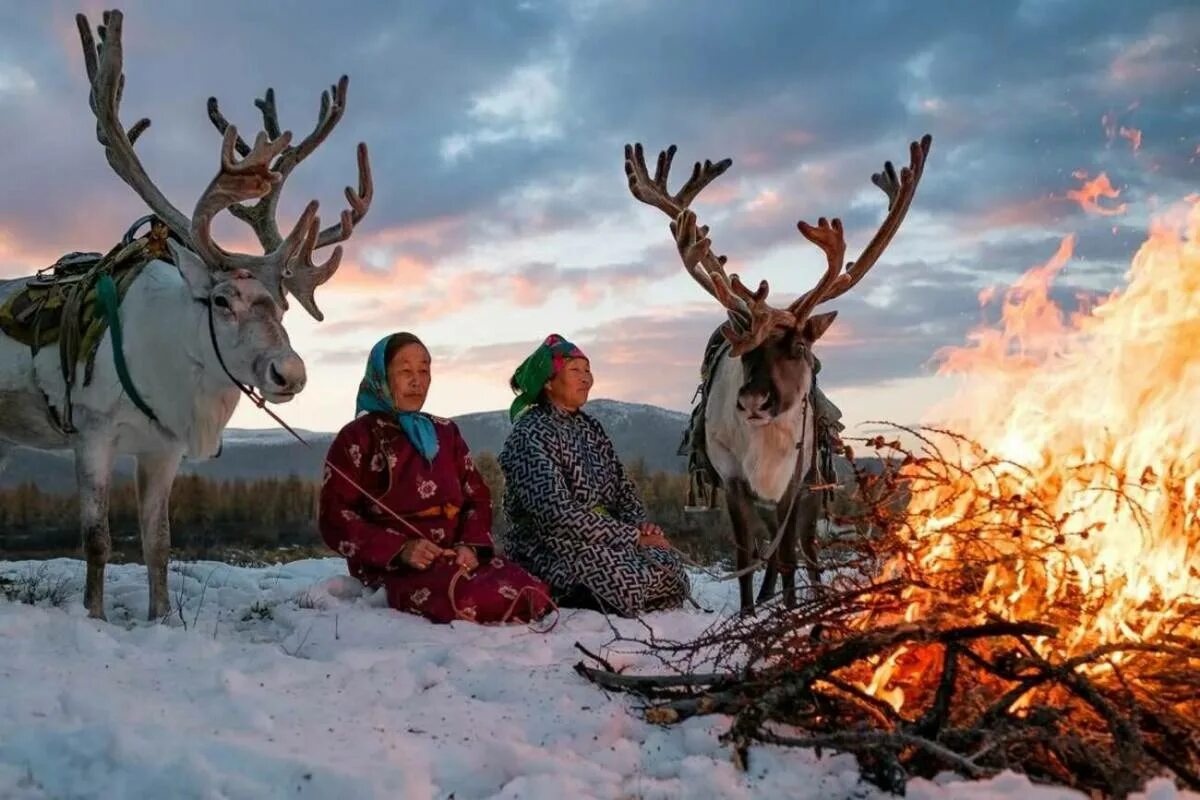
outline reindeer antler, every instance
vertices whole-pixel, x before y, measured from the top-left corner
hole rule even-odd
[[[294,168],[323,142],[342,118],[346,107],[349,78],[343,75],[330,89],[322,92],[317,122],[310,134],[294,146],[285,146],[277,155],[270,169],[282,176],[272,189],[252,206],[237,203],[228,207],[233,215],[250,225],[265,251],[271,252],[279,247],[282,240],[276,222],[276,211],[283,184]],[[345,194],[349,208],[342,211],[338,222],[318,232],[308,252],[346,241],[369,210],[373,195],[373,183],[366,143],[357,145],[358,188],[346,187]],[[324,317],[314,302],[314,289],[330,279],[340,264],[341,251],[339,247],[321,268],[312,267],[310,259],[305,259],[283,274],[283,288],[295,295],[305,309],[318,320]],[[261,114],[265,131],[273,138],[278,138],[280,129],[274,91],[269,87],[262,98],[254,101]],[[231,126],[221,112],[216,97],[210,97],[207,106],[209,118],[223,135]],[[239,137],[234,144],[243,157],[252,149]]]
[[[320,238],[324,232],[320,230],[320,219],[315,216],[316,200],[310,203],[311,215],[311,223],[283,274],[282,285],[294,295],[305,310],[318,321],[323,320],[323,314],[316,305],[314,295],[315,289],[329,280],[339,268],[343,250],[340,244],[335,246],[328,259],[321,265],[315,265],[312,260],[314,249],[321,247]],[[343,221],[350,211],[343,211]]]
[[[712,254],[708,226],[699,226],[690,204],[706,186],[726,171],[732,164],[732,160],[696,162],[689,178],[677,193],[671,194],[667,184],[670,168],[677,149],[674,144],[659,154],[654,179],[649,176],[641,143],[625,146],[625,169],[631,194],[639,200],[660,209],[671,218],[670,228],[685,269],[702,288],[721,303],[730,318],[723,328],[725,335],[739,352],[752,348],[756,337],[755,320],[760,320],[769,307],[765,305],[765,291],[761,296],[746,289],[736,275],[730,277],[725,270],[726,257]]]
[[[888,195],[888,213],[873,238],[856,261],[850,261],[842,272],[842,266],[845,254],[845,244],[841,221],[835,217],[830,224],[823,216],[815,227],[801,220],[798,227],[803,236],[823,250],[827,257],[827,269],[815,287],[802,295],[788,307],[801,325],[817,305],[841,296],[860,281],[875,263],[896,233],[908,210],[923,172],[924,165],[933,140],[928,133],[921,140],[910,144],[910,164],[901,170],[899,178],[891,161],[885,162],[883,172],[872,174],[871,181]]]
[[[631,193],[642,202],[655,206],[673,218],[670,227],[686,271],[726,309],[728,320],[722,327],[723,335],[730,341],[732,355],[740,355],[759,346],[775,327],[794,325],[794,318],[789,312],[772,307],[767,301],[769,289],[767,281],[761,281],[756,291],[749,290],[736,274],[728,275],[725,269],[726,257],[712,254],[708,227],[699,225],[689,205],[703,189],[732,166],[732,160],[696,162],[689,178],[679,192],[671,194],[666,183],[676,150],[675,144],[659,154],[655,175],[651,180],[646,167],[641,143],[625,147],[625,168]]]
[[[220,169],[197,203],[192,222],[192,238],[197,253],[209,264],[226,270],[247,269],[262,282],[283,307],[287,307],[283,289],[291,290],[303,307],[318,320],[324,319],[313,298],[315,288],[328,280],[340,265],[342,250],[339,244],[324,264],[317,266],[312,263],[312,254],[319,238],[320,222],[317,212],[319,204],[315,199],[308,204],[288,236],[266,255],[258,256],[228,252],[215,243],[211,234],[211,220],[221,211],[243,201],[265,197],[278,186],[283,178],[269,166],[289,144],[292,135],[285,131],[277,139],[269,140],[266,132],[260,132],[246,156],[238,161],[235,155],[238,138],[236,127],[229,125],[223,137]]]
[[[115,173],[137,193],[151,210],[184,242],[189,242],[190,221],[162,193],[150,179],[134,150],[134,144],[151,124],[149,118],[143,118],[126,130],[119,117],[119,109],[124,87],[122,35],[123,15],[117,10],[103,12],[102,23],[97,29],[98,47],[86,15],[76,14],[76,20],[81,41],[86,72],[90,83],[89,104],[96,118],[96,137],[104,147],[107,160]]]
[[[859,259],[843,267],[845,244],[841,220],[820,218],[816,226],[800,221],[799,232],[825,252],[828,266],[817,285],[784,309],[773,308],[768,302],[769,282],[762,280],[756,291],[750,291],[737,276],[725,274],[726,257],[712,255],[708,226],[700,226],[688,206],[705,186],[728,169],[732,160],[697,162],[687,183],[673,196],[667,186],[667,176],[676,151],[674,144],[660,154],[654,179],[649,177],[641,144],[625,145],[625,168],[631,193],[642,202],[657,207],[672,218],[671,230],[686,271],[727,310],[729,320],[721,329],[731,344],[731,354],[737,356],[758,347],[774,330],[800,328],[816,305],[844,294],[864,276],[893,238],[911,203],[931,145],[930,135],[911,145],[910,165],[898,175],[890,161],[886,163],[883,172],[873,175],[871,180],[889,196],[889,213]]]
[[[705,276],[709,280],[710,292],[726,310],[729,318],[721,331],[731,344],[731,353],[736,356],[757,348],[775,326],[795,324],[791,313],[771,307],[767,302],[769,287],[766,281],[760,281],[758,289],[752,292],[743,283],[738,275],[727,276],[724,269],[725,256],[716,257],[714,265],[711,256],[711,242],[707,237],[707,227],[698,226],[694,212],[686,208],[670,226],[686,269],[696,278],[699,273],[695,265],[702,262],[713,265]]]
[[[286,238],[280,235],[275,218],[280,190],[289,173],[325,139],[344,114],[348,85],[345,75],[323,95],[317,123],[312,132],[293,147],[290,132],[281,132],[271,88],[256,104],[262,113],[264,129],[250,146],[222,116],[214,98],[209,99],[209,116],[223,135],[220,170],[197,202],[191,221],[172,205],[152,182],[133,150],[133,144],[151,123],[144,118],[125,131],[118,114],[124,83],[121,34],[123,17],[120,11],[106,11],[98,29],[99,47],[84,14],[76,16],[91,90],[88,100],[97,120],[97,136],[113,169],[177,235],[214,270],[246,269],[260,279],[279,303],[286,309],[286,292],[291,291],[310,314],[320,321],[323,317],[314,300],[314,289],[329,280],[340,265],[341,247],[337,247],[321,266],[313,265],[312,250],[344,242],[369,210],[374,190],[366,145],[358,144],[358,188],[345,188],[349,208],[343,211],[337,223],[321,231],[314,200]],[[224,208],[252,226],[266,254],[261,256],[228,252],[214,242],[211,235],[211,219]],[[252,207],[242,203],[257,200]]]

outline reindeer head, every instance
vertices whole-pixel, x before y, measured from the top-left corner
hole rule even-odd
[[[805,401],[811,386],[814,364],[812,346],[831,325],[837,312],[814,314],[815,306],[843,295],[866,274],[893,238],[911,203],[931,144],[930,135],[910,145],[910,165],[897,174],[891,162],[886,162],[883,172],[872,175],[872,181],[888,195],[889,206],[886,218],[857,261],[844,264],[845,244],[841,220],[820,218],[815,226],[802,221],[797,224],[802,235],[825,253],[828,265],[817,285],[783,309],[768,305],[769,285],[764,279],[753,292],[736,276],[725,272],[726,257],[712,252],[708,226],[700,226],[689,206],[702,189],[732,166],[731,160],[697,162],[689,179],[677,193],[671,194],[666,184],[676,149],[674,145],[659,154],[655,176],[649,177],[641,144],[625,146],[625,168],[631,193],[639,200],[660,209],[671,218],[670,228],[686,272],[726,309],[728,320],[721,328],[730,345],[730,356],[742,360],[743,382],[738,395],[738,408],[748,425],[766,424]]]
[[[257,388],[267,400],[276,403],[288,402],[303,389],[307,380],[304,362],[291,347],[288,334],[282,323],[283,310],[262,282],[251,273],[242,269],[227,273],[214,271],[196,254],[173,241],[169,241],[172,257],[195,299],[207,306],[212,339],[227,370],[239,382]]]
[[[737,407],[750,425],[765,425],[778,416],[785,415],[803,401],[812,383],[814,368],[813,344],[833,321],[836,312],[813,316],[803,327],[778,330],[756,347],[740,355],[744,381],[738,392]]]
[[[324,319],[314,300],[315,289],[330,279],[339,267],[344,242],[368,210],[374,190],[365,143],[358,146],[359,187],[345,190],[350,207],[342,212],[339,223],[321,230],[317,201],[310,202],[287,237],[281,236],[274,218],[281,188],[289,173],[325,139],[344,113],[348,83],[346,76],[322,95],[317,127],[296,146],[291,145],[292,133],[280,130],[271,88],[257,104],[265,124],[250,147],[221,115],[215,98],[208,99],[209,118],[223,135],[218,173],[198,200],[190,219],[172,205],[148,176],[133,148],[137,139],[151,124],[145,117],[126,130],[118,115],[124,84],[121,32],[123,20],[120,11],[107,11],[98,29],[99,47],[84,14],[76,17],[91,89],[89,102],[97,121],[97,136],[113,169],[167,226],[179,244],[171,242],[172,258],[195,299],[208,306],[214,344],[233,378],[259,389],[267,399],[283,403],[303,389],[306,379],[304,363],[291,347],[282,319],[289,291],[316,320]],[[220,248],[211,235],[211,220],[224,209],[251,226],[264,250],[264,255],[233,253]],[[337,244],[323,264],[313,264],[313,251]]]

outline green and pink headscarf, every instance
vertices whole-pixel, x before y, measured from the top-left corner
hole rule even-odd
[[[550,334],[540,346],[517,367],[510,380],[510,386],[517,395],[510,408],[510,419],[514,421],[522,414],[539,401],[545,384],[561,370],[569,359],[588,358],[578,347],[558,334]]]

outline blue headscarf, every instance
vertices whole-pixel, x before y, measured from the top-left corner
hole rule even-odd
[[[376,412],[388,415],[397,422],[410,442],[426,461],[431,463],[438,453],[438,442],[433,422],[428,415],[420,412],[400,411],[396,409],[387,378],[386,354],[392,334],[378,341],[373,347],[368,357],[365,375],[360,384],[356,400],[356,416],[366,412]]]

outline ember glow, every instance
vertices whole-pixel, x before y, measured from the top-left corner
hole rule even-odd
[[[1102,172],[1091,180],[1085,171],[1080,170],[1073,173],[1074,177],[1084,183],[1077,189],[1068,190],[1067,197],[1078,202],[1085,211],[1104,216],[1115,216],[1125,213],[1127,205],[1123,202],[1113,206],[1104,206],[1099,203],[1101,198],[1114,200],[1120,196],[1120,192],[1111,183],[1106,173]]]
[[[1002,295],[999,323],[975,330],[966,346],[943,351],[941,372],[963,376],[963,388],[940,414],[939,424],[980,445],[964,447],[959,456],[966,469],[962,482],[914,482],[907,516],[923,522],[910,530],[907,552],[890,563],[888,573],[933,576],[974,563],[986,564],[975,594],[963,600],[979,617],[1048,621],[1061,627],[1056,647],[1069,653],[1113,641],[1142,641],[1170,634],[1195,635],[1190,617],[1200,593],[1200,575],[1194,567],[1200,546],[1200,417],[1195,410],[1200,391],[1200,202],[1193,198],[1156,223],[1132,261],[1125,286],[1091,308],[1067,315],[1049,297],[1050,284],[1071,258],[1074,242],[1069,236],[1046,264],[1030,271]],[[906,660],[920,660],[918,652],[900,650],[878,668],[868,689],[899,709],[904,694],[891,680]],[[927,590],[912,589],[906,619],[924,617]],[[1022,497],[1028,498],[1038,513],[1022,513]],[[969,545],[965,554],[963,530],[978,532]]]
[[[1122,126],[1119,130],[1119,135],[1129,141],[1133,152],[1137,152],[1141,149],[1142,143],[1142,131],[1136,128]]]

